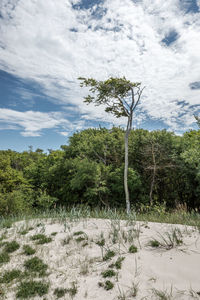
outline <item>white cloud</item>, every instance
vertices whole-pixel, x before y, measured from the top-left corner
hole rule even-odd
[[[133,81],[142,81],[146,88],[140,108],[143,113],[140,117],[141,122],[146,116],[150,118],[160,120],[173,129],[180,130],[183,126],[180,121],[185,124],[185,129],[189,129],[194,121],[192,114],[195,109],[188,106],[199,104],[199,91],[189,89],[189,83],[199,81],[200,60],[199,56],[200,50],[199,34],[200,26],[200,14],[185,14],[180,8],[180,2],[176,0],[145,0],[135,3],[130,0],[106,0],[101,6],[107,10],[102,18],[94,18],[89,10],[74,10],[70,4],[80,4],[80,0],[67,1],[43,0],[38,1],[26,0],[2,0],[0,8],[3,18],[0,19],[0,67],[4,70],[26,79],[32,79],[41,85],[46,94],[59,101],[62,105],[73,104],[76,111],[83,115],[81,123],[75,123],[77,127],[83,128],[86,124],[84,120],[106,121],[116,125],[122,125],[126,122],[106,114],[102,107],[86,106],[82,101],[85,91],[80,90],[77,80],[79,76],[92,77],[103,79],[110,75],[117,76],[125,76]],[[160,42],[171,30],[176,30],[179,36],[178,40],[168,48]],[[20,122],[20,126],[25,128],[23,135],[30,134],[40,134],[40,127],[30,120],[31,131],[26,123]],[[46,114],[47,122],[42,122],[44,128],[52,128],[60,125],[58,117]],[[184,117],[179,118],[181,112],[177,100],[186,100],[188,104],[184,111]],[[40,114],[32,112],[34,116]],[[69,30],[73,28],[76,32]]]
[[[8,129],[19,129],[24,131],[21,131],[21,135],[26,136],[24,137],[31,136],[40,136],[42,132],[43,129],[50,129],[60,127],[67,128],[71,128],[71,125],[69,121],[63,118],[63,117],[60,113],[54,112],[46,113],[31,111],[22,112],[14,110],[8,109],[0,109],[0,122],[8,124],[7,130]],[[4,127],[1,128],[4,129]]]

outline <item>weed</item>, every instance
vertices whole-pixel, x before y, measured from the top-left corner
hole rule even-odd
[[[2,234],[0,238],[0,242],[5,239],[6,239],[6,235],[4,234]]]
[[[78,290],[76,283],[77,282],[72,282],[72,287],[67,289],[68,290],[66,290],[68,294],[72,297],[74,297],[76,294]]]
[[[48,293],[49,285],[48,283],[44,283],[40,281],[26,281],[19,284],[18,289],[16,296],[18,298],[26,299],[27,298],[37,296],[37,295],[42,296]]]
[[[76,242],[80,243],[81,242],[85,240],[86,238],[81,236],[77,238],[76,237]]]
[[[105,255],[104,254],[103,260],[106,261],[110,259],[115,256],[115,252],[111,250],[108,250]]]
[[[20,276],[21,272],[20,270],[14,269],[10,271],[6,271],[0,279],[0,283],[9,283]]]
[[[55,236],[57,233],[58,232],[55,232],[51,233],[51,236]]]
[[[12,242],[7,242],[5,245],[5,250],[4,248],[5,252],[10,253],[11,253],[19,249],[20,247],[20,245],[15,241],[10,241]]]
[[[37,257],[34,257],[30,259],[26,261],[25,261],[24,265],[27,270],[31,272],[38,273],[39,273],[39,276],[44,276],[46,272],[48,266],[45,264],[44,264],[42,260]]]
[[[114,285],[111,281],[107,280],[107,282],[106,280],[104,284],[103,282],[98,282],[99,287],[103,287],[105,290],[109,290],[113,288],[114,286]]]
[[[0,253],[0,264],[6,263],[10,261],[10,258],[7,252],[4,251]]]
[[[114,285],[111,281],[107,280],[104,285],[104,289],[107,290],[109,290],[113,288],[114,286]]]
[[[160,246],[160,244],[158,240],[154,239],[152,240],[150,240],[148,244],[150,246],[156,248]]]
[[[47,235],[41,234],[36,234],[32,236],[31,239],[33,240],[37,240],[37,244],[43,244],[48,243],[52,241],[52,238],[50,237],[45,236]]]
[[[116,268],[117,269],[121,269],[122,263],[122,261],[126,258],[124,257],[119,257],[115,263],[114,265]]]
[[[28,230],[23,230],[19,232],[21,235],[26,235],[28,232]]]
[[[8,219],[4,219],[2,223],[1,224],[2,228],[7,228],[8,229],[12,227],[13,222],[12,221]]]
[[[182,235],[181,230],[177,228],[175,228],[170,231],[172,232],[167,232],[163,235],[162,235],[159,233],[160,240],[158,241],[160,245],[160,247],[165,248],[167,250],[169,250],[175,247],[179,246],[183,244]]]
[[[73,233],[74,236],[83,235],[84,234],[85,236],[85,232],[82,231],[78,231]]]
[[[101,273],[103,278],[112,277],[116,275],[116,272],[113,270],[109,269],[105,271],[104,271]]]
[[[28,245],[24,245],[23,247],[24,253],[25,254],[29,256],[30,255],[36,254],[34,253],[37,251]]]
[[[163,291],[155,289],[152,289],[153,295],[157,297],[154,299],[161,300],[172,300],[172,290],[169,294],[167,291]]]
[[[129,248],[129,253],[136,253],[138,250],[136,246],[135,245],[131,245]]]
[[[69,244],[69,243],[72,239],[72,237],[70,236],[66,237],[68,238],[63,239],[62,244],[64,245],[62,246],[67,245]]]
[[[57,288],[54,290],[54,294],[57,298],[61,298],[62,297],[66,294],[67,290],[68,289],[61,288]]]

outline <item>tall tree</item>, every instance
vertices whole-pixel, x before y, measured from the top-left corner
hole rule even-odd
[[[134,82],[128,81],[125,77],[121,78],[114,78],[112,77],[104,81],[98,81],[92,78],[88,78],[80,77],[79,79],[81,82],[80,86],[83,87],[84,86],[89,87],[90,94],[86,97],[84,101],[88,104],[93,103],[98,106],[99,105],[105,105],[105,112],[112,113],[116,118],[123,117],[127,117],[127,124],[125,134],[125,156],[124,179],[124,187],[126,199],[126,210],[128,215],[130,212],[130,199],[128,185],[128,140],[130,132],[132,128],[133,114],[139,102],[144,88],[141,88],[141,83]]]

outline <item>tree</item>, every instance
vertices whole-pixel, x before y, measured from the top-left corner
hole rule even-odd
[[[124,178],[124,187],[126,199],[126,210],[128,215],[130,212],[130,201],[128,185],[128,140],[130,132],[132,128],[133,117],[133,113],[137,106],[139,102],[144,88],[141,88],[141,83],[135,83],[128,80],[125,77],[121,78],[114,78],[112,77],[107,80],[103,81],[98,81],[92,78],[86,78],[80,77],[79,79],[81,82],[80,86],[83,87],[84,86],[89,87],[90,94],[86,97],[84,101],[88,104],[93,103],[98,106],[99,105],[105,105],[105,112],[112,113],[116,118],[123,117],[127,117],[127,124],[125,134],[125,155]]]
[[[194,115],[195,118],[197,122],[197,124],[200,128],[200,117],[199,117],[196,115]]]

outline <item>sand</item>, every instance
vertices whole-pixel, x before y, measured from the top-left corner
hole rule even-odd
[[[11,259],[9,263],[0,265],[1,275],[6,270],[19,269],[24,271],[24,261],[31,258],[24,255],[22,249],[24,244],[29,244],[38,251],[31,257],[37,256],[42,259],[48,266],[48,275],[41,280],[45,282],[49,282],[50,286],[48,294],[42,297],[35,297],[31,299],[57,299],[53,292],[57,288],[69,289],[74,284],[77,288],[76,296],[72,296],[67,292],[62,299],[88,300],[140,299],[200,299],[200,234],[198,229],[189,226],[165,224],[146,222],[131,222],[115,220],[93,219],[76,220],[72,221],[66,219],[62,222],[54,220],[34,220],[27,222],[19,221],[6,231],[7,238],[5,241],[17,240],[20,244],[20,249],[11,254]],[[110,278],[103,278],[102,272],[109,269],[110,264],[115,263],[119,257],[124,257],[120,270],[113,266],[113,270],[118,274]],[[31,236],[39,232],[52,237],[52,242],[42,245],[36,245],[36,242],[31,240]],[[3,289],[6,289],[6,294],[3,299],[16,299],[16,290],[19,283],[15,281],[8,286],[2,285]],[[109,249],[115,251],[115,256],[105,262],[102,258],[102,249],[104,256]],[[114,285],[113,289],[105,290],[104,286],[106,280],[110,280]],[[22,230],[31,226],[34,228],[25,235],[19,234]],[[129,248],[132,244],[137,247],[137,253],[129,253]],[[159,243],[159,247],[152,247],[149,242],[156,239]],[[105,238],[105,244],[103,248],[95,244]],[[73,234],[83,230],[84,234]],[[83,241],[76,241],[80,237],[84,237]],[[2,228],[0,235],[5,232]],[[57,235],[51,235],[54,231]]]

